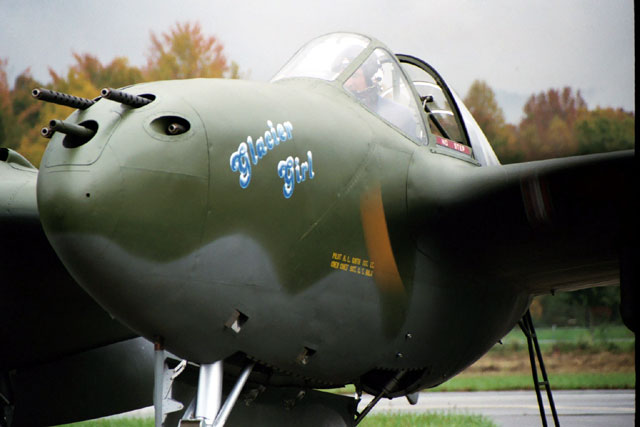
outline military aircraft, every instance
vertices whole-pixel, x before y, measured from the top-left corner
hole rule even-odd
[[[371,393],[376,399],[408,396],[415,401],[415,392],[439,385],[475,362],[523,318],[534,295],[619,283],[621,257],[627,260],[635,243],[631,197],[634,150],[501,166],[484,134],[458,96],[432,67],[414,56],[396,55],[376,39],[352,33],[327,34],[305,45],[270,82],[213,79],[158,81],[117,89],[104,88],[95,100],[35,88],[34,97],[77,109],[65,120],[54,120],[41,132],[50,139],[39,171],[14,150],[0,149],[0,232],[3,237],[0,287],[0,407],[3,409],[3,425],[41,425],[78,421],[155,404],[157,425],[357,425],[371,408],[357,411],[357,399],[319,390],[354,384],[358,393]],[[623,286],[631,288],[633,263],[622,263]]]

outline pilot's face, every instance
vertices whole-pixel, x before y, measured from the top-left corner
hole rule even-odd
[[[346,81],[345,86],[349,91],[354,92],[361,92],[365,90],[368,86],[362,69],[359,69]]]

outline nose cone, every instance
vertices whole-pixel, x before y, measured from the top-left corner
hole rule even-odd
[[[56,133],[51,140],[44,157],[38,180],[37,195],[42,224],[49,240],[65,265],[78,282],[112,314],[130,325],[137,312],[135,308],[148,302],[154,274],[153,267],[182,258],[200,243],[206,208],[208,181],[208,153],[206,137],[201,120],[176,89],[174,81],[129,87],[128,92],[140,95],[153,94],[155,101],[136,109],[104,98],[86,110],[76,112],[66,120],[73,123],[93,122],[97,124],[97,132],[89,141],[78,146],[65,143],[65,135]],[[159,305],[165,296],[156,292]],[[143,286],[130,286],[136,278]]]

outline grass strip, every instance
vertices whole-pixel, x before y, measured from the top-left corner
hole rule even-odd
[[[584,351],[590,353],[596,353],[601,351],[626,352],[634,350],[634,334],[623,325],[615,326],[611,326],[591,328],[579,327],[537,328],[536,333],[543,351],[551,350],[564,352],[569,351]],[[515,327],[501,340],[503,344],[494,346],[492,352],[527,352],[526,338],[519,328]]]
[[[468,426],[475,427],[495,427],[496,425],[492,420],[485,416],[473,414],[462,414],[442,412],[409,413],[384,412],[367,415],[359,426],[370,427],[400,427],[431,426],[464,427]]]
[[[541,342],[539,345],[543,353],[558,352],[564,353],[578,351],[588,354],[595,354],[606,351],[614,353],[618,353],[633,352],[635,347],[634,341],[622,341],[618,342],[608,341],[593,341],[582,340],[574,342],[567,341]],[[503,340],[503,345],[497,344],[490,350],[489,354],[506,354],[519,353],[526,354],[528,350],[526,341],[520,340],[513,340],[507,341]]]
[[[470,376],[462,375],[455,377],[441,385],[427,391],[481,391],[504,390],[533,390],[533,381],[531,375],[515,374],[507,375],[484,375]],[[549,375],[549,379],[552,390],[606,389],[635,389],[635,372],[626,373],[570,373]]]
[[[142,418],[134,417],[128,418],[124,417],[122,418],[110,418],[87,421],[64,425],[60,427],[154,427],[154,418]]]
[[[481,415],[471,414],[463,414],[440,412],[411,413],[384,412],[380,413],[370,414],[361,422],[360,426],[369,427],[407,427],[420,426],[477,427],[495,427],[496,425],[487,417]],[[155,421],[151,418],[119,418],[115,419],[106,419],[82,422],[68,425],[75,427],[153,427]]]
[[[463,374],[453,378],[437,387],[423,390],[427,392],[452,391],[485,391],[508,390],[534,390],[531,374],[513,374],[497,375],[493,374],[475,375],[467,375]],[[553,374],[549,378],[552,390],[612,389],[635,389],[635,372],[624,372],[622,373],[563,373]],[[355,394],[355,388],[352,384],[341,388],[328,390],[340,394]]]

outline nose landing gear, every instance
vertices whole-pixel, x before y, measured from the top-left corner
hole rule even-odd
[[[212,363],[200,365],[197,391],[195,399],[187,408],[179,424],[181,426],[216,427],[224,426],[254,366],[253,362],[247,364],[237,379],[230,393],[222,405],[223,389],[223,360]],[[155,426],[162,427],[168,414],[182,410],[185,406],[180,402],[173,399],[172,386],[174,381],[185,369],[187,363],[184,359],[172,370],[165,362],[166,356],[162,343],[156,342],[155,347],[154,394]]]

